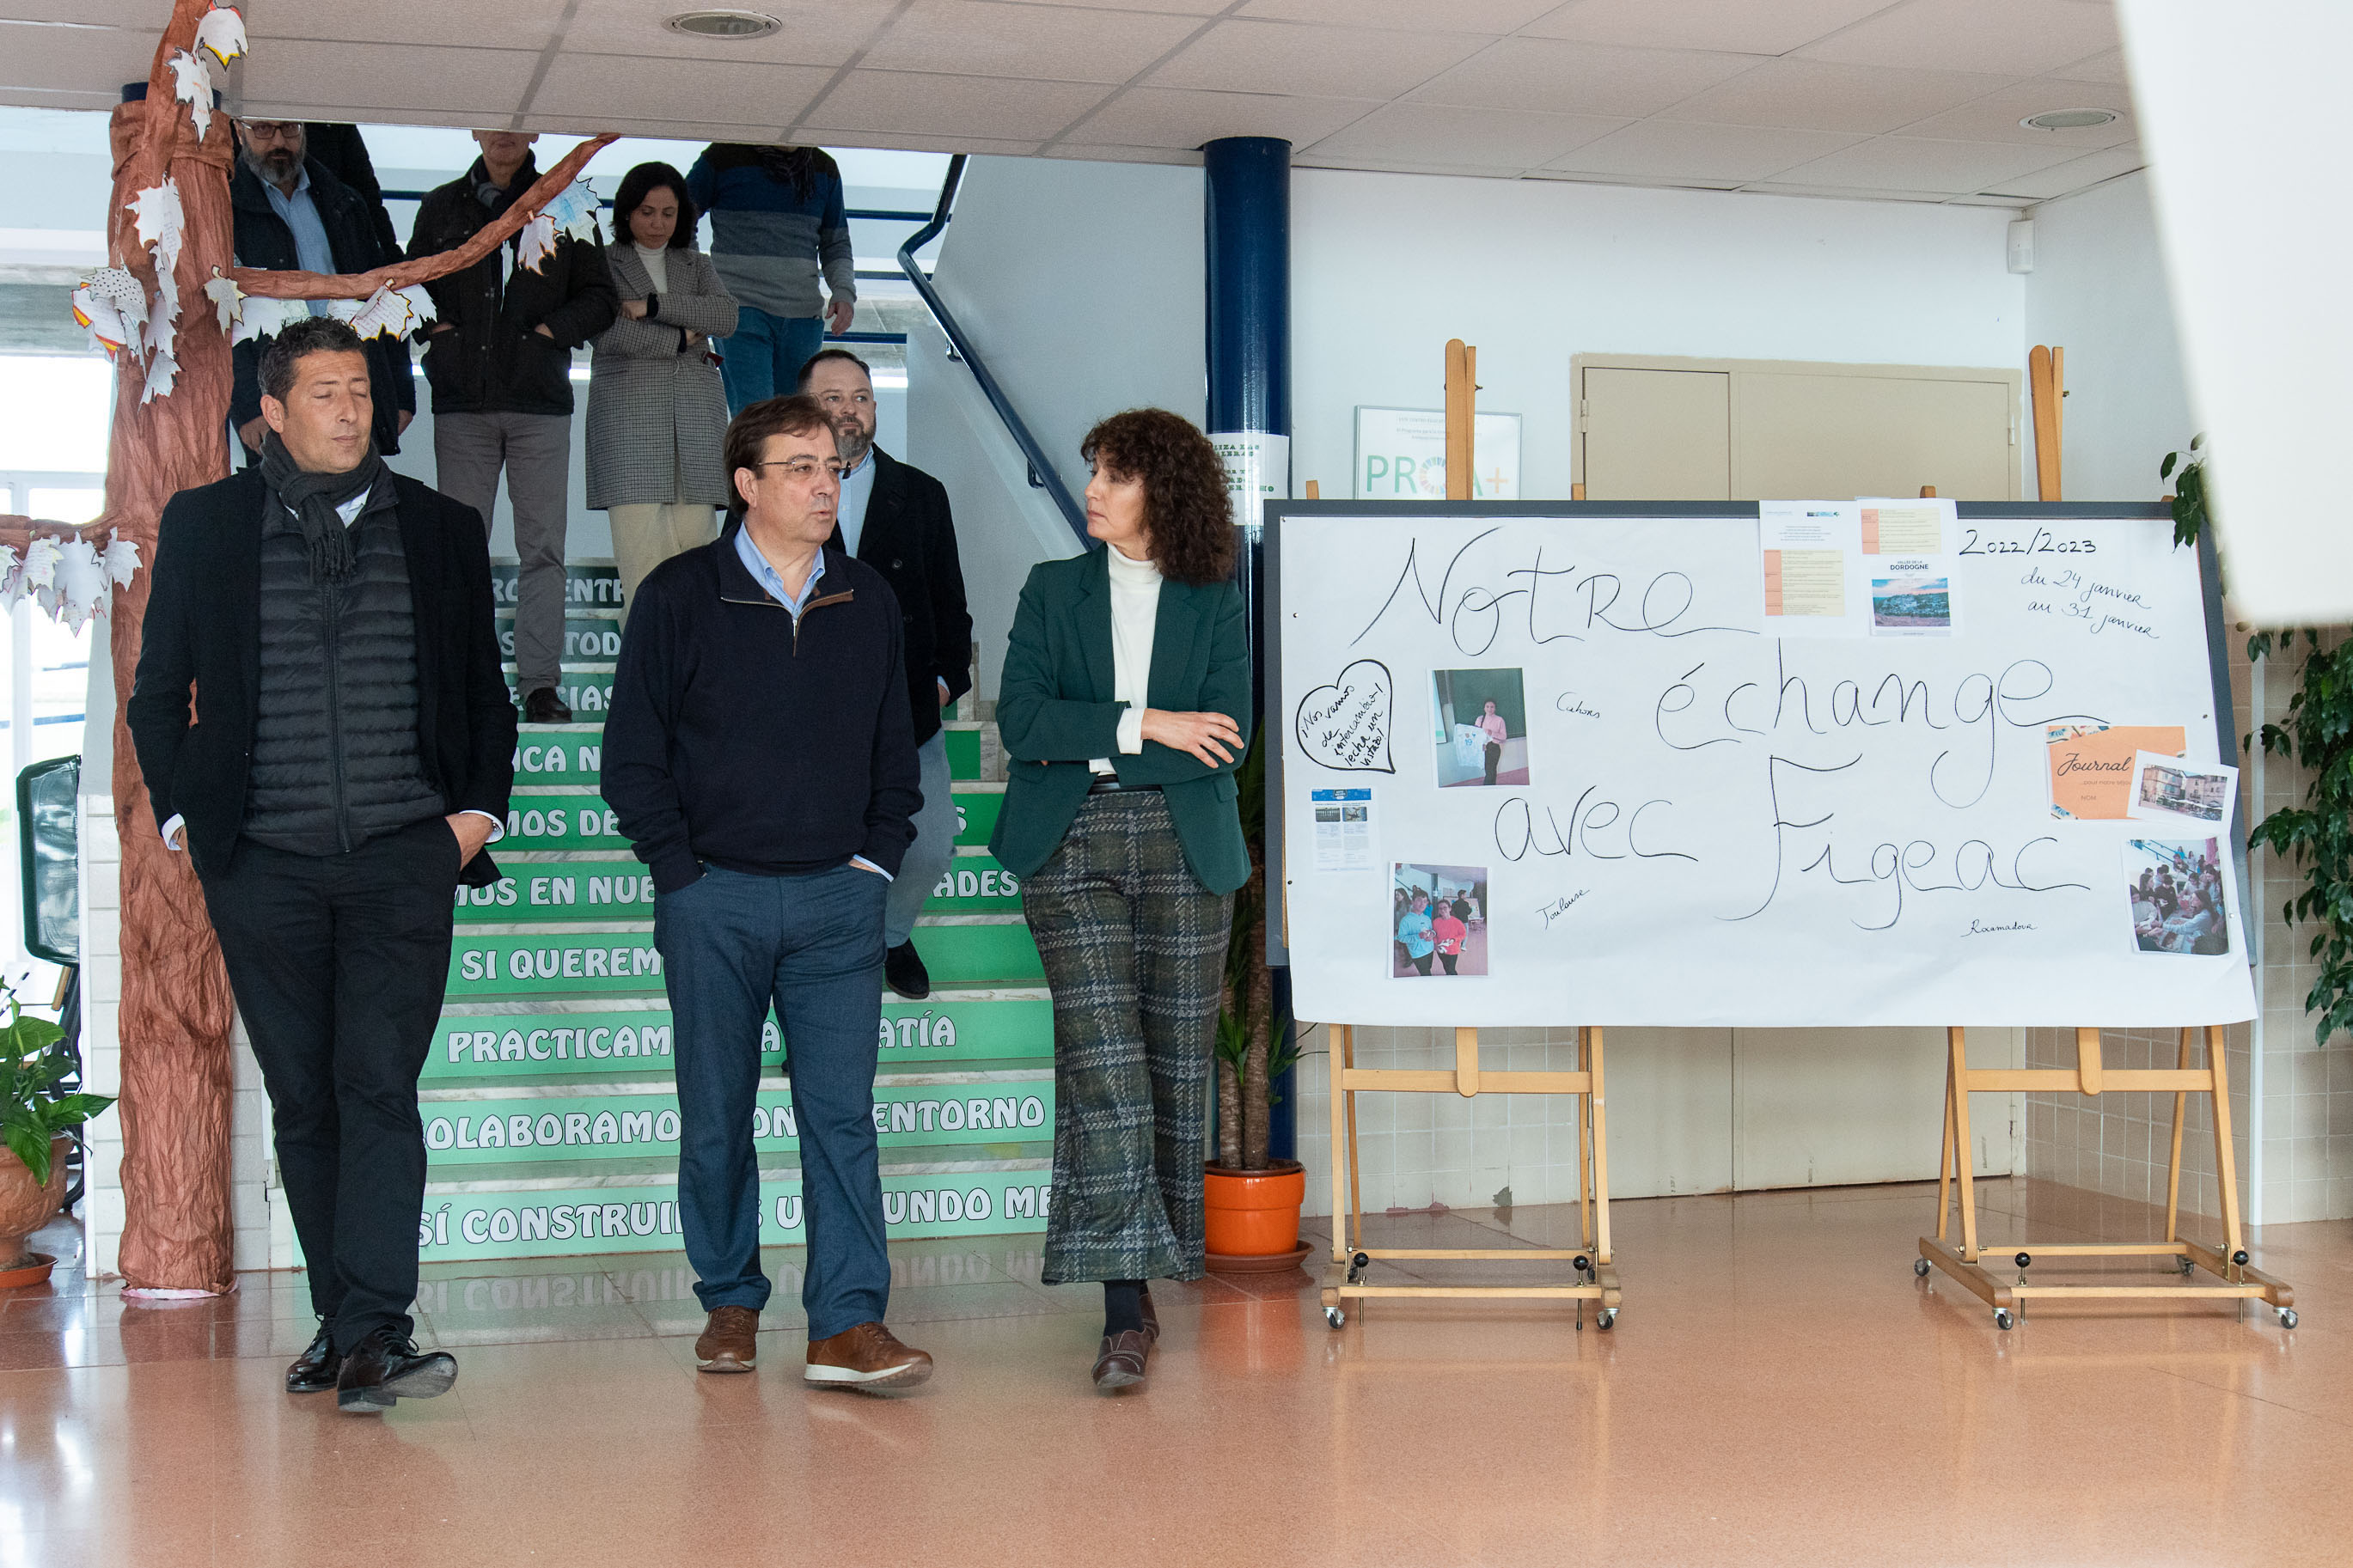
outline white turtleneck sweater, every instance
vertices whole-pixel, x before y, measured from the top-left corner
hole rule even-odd
[[[654,289],[658,293],[667,291],[670,287],[667,279],[667,247],[649,248],[633,241],[632,247],[645,268]]]
[[[1162,575],[1153,561],[1130,559],[1115,546],[1106,546],[1111,599],[1112,636],[1114,669],[1113,700],[1127,704],[1118,721],[1117,744],[1122,754],[1141,754],[1144,740],[1142,732]],[[1116,771],[1111,758],[1096,758],[1089,764],[1094,773],[1106,775]]]

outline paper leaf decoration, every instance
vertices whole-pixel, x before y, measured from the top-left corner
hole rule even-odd
[[[541,264],[554,250],[558,237],[554,225],[547,214],[543,211],[524,225],[517,236],[517,258],[520,266],[536,273],[541,270]]]
[[[168,242],[175,256],[185,220],[177,180],[167,177],[163,184],[141,190],[127,206],[136,215],[138,238],[142,245],[156,249]]]
[[[241,317],[240,302],[245,297],[234,280],[216,268],[214,278],[205,285],[205,293],[215,304],[220,330],[225,334],[229,334]]]
[[[12,605],[19,596],[17,574],[18,557],[14,548],[0,543],[0,605]]]
[[[247,51],[247,35],[241,14],[236,7],[216,5],[198,23],[194,40],[196,48],[209,54],[225,68]]]
[[[128,588],[140,563],[138,543],[133,540],[117,535],[111,538],[100,560],[110,581],[116,587]]]
[[[129,345],[136,358],[143,359],[145,349],[143,333],[148,313],[147,298],[135,279],[126,269],[110,267],[99,269],[86,277],[71,296],[73,315],[78,324],[90,331],[93,341],[111,354]]]
[[[43,608],[76,633],[93,615],[100,613],[110,593],[108,574],[96,548],[85,538],[74,538],[59,544],[50,584],[37,595]]]
[[[237,324],[232,338],[233,344],[274,336],[293,321],[309,315],[308,301],[241,295]]]
[[[47,588],[54,579],[60,550],[58,540],[45,534],[35,534],[28,542],[25,556],[16,574],[16,584],[19,591]]]
[[[414,320],[414,310],[405,294],[380,287],[349,321],[353,331],[364,339],[385,335],[399,338],[409,331]]]
[[[586,180],[581,180],[552,197],[543,207],[541,216],[547,219],[554,229],[577,239],[593,241],[597,237],[596,222],[600,199]]]
[[[415,325],[437,320],[438,312],[428,289],[419,283],[398,291],[409,303]]]
[[[184,50],[174,52],[167,62],[174,77],[174,91],[175,99],[188,105],[197,136],[201,139],[207,132],[212,111],[211,104],[214,89],[209,69],[198,56]]]

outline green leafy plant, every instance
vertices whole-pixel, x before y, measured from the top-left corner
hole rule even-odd
[[[2175,525],[2174,540],[2177,545],[2194,545],[2208,521],[2206,490],[2200,450],[2204,438],[2202,433],[2192,437],[2188,461],[2180,461],[2183,456],[2179,451],[2168,453],[2160,466],[2160,479],[2175,479],[2175,491],[2170,499]],[[2175,473],[2178,460],[2180,466],[2178,478]]]
[[[113,1103],[112,1098],[81,1093],[57,1094],[55,1085],[71,1070],[70,1059],[58,1046],[63,1033],[58,1025],[25,1014],[13,987],[0,979],[0,1003],[5,1005],[5,1025],[0,1025],[0,1137],[37,1183],[46,1184],[51,1172],[51,1140],[101,1112]]]
[[[2353,1031],[2353,642],[2326,647],[2317,630],[2257,633],[2249,639],[2250,659],[2285,651],[2299,636],[2306,647],[2297,690],[2291,696],[2286,724],[2262,723],[2258,738],[2265,752],[2291,757],[2312,775],[2303,805],[2274,811],[2252,829],[2249,847],[2265,847],[2302,869],[2305,889],[2283,907],[2283,919],[2291,927],[2301,918],[2316,925],[2308,948],[2321,970],[2306,1000],[2320,1044],[2338,1031]]]
[[[1272,1085],[1296,1061],[1297,1052],[1285,1043],[1290,1019],[1274,1007],[1271,973],[1265,961],[1266,880],[1265,877],[1266,773],[1261,734],[1254,739],[1236,773],[1239,809],[1252,868],[1249,881],[1236,893],[1225,963],[1223,994],[1215,1039],[1218,1102],[1218,1161],[1228,1169],[1260,1171],[1269,1168],[1270,1110],[1278,1099]]]

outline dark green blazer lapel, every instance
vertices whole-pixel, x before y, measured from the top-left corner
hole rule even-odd
[[[1198,707],[1189,691],[1180,695],[1176,684],[1186,674],[1198,633],[1199,589],[1164,577],[1161,584],[1155,616],[1151,667],[1147,674],[1146,706],[1187,711]]]
[[[1092,701],[1102,702],[1114,700],[1115,676],[1106,546],[1093,548],[1081,578],[1074,612]]]

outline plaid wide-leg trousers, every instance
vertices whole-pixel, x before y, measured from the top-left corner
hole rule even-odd
[[[1187,866],[1163,797],[1153,791],[1091,795],[1052,858],[1021,884],[1024,910],[1052,992],[1058,1109],[1043,1277],[1045,1282],[1199,1278],[1204,1270],[1203,1161],[1209,1072],[1233,899],[1208,891]]]

